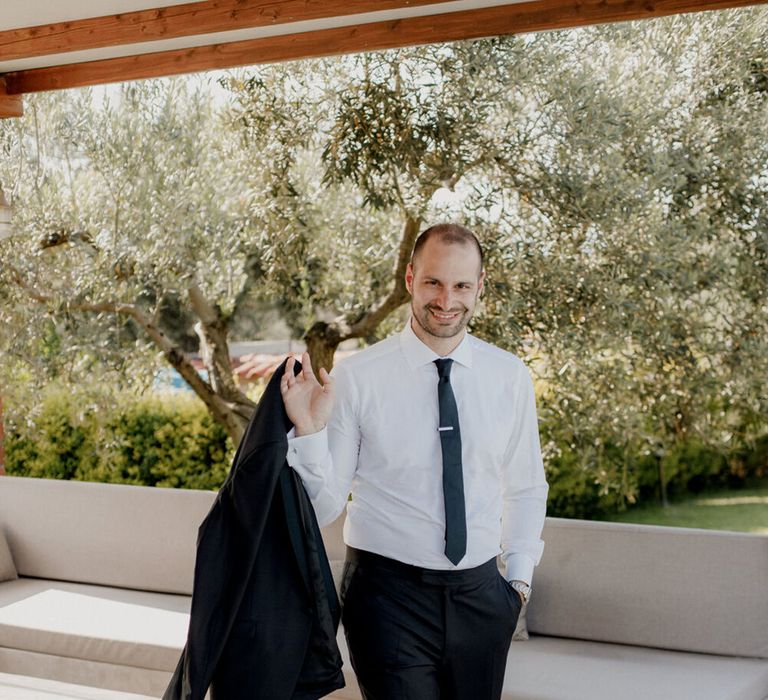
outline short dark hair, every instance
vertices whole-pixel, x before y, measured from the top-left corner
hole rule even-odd
[[[473,245],[479,254],[481,271],[483,267],[484,255],[482,247],[476,235],[468,229],[458,224],[445,223],[441,223],[432,226],[424,230],[418,237],[415,243],[411,257],[411,264],[423,246],[432,238],[437,238],[443,243],[447,244],[456,243],[464,245]]]

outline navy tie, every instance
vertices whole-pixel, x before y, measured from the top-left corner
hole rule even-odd
[[[436,359],[435,362],[438,372],[439,433],[441,442],[443,469],[443,484],[445,511],[445,555],[454,564],[458,564],[466,552],[467,535],[462,465],[461,440],[457,407],[450,381],[450,375],[453,359]]]

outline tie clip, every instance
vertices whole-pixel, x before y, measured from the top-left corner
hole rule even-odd
[[[451,431],[454,429],[453,426],[449,426],[445,427],[438,427],[438,431]]]

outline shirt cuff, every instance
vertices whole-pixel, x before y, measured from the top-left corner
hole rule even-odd
[[[535,563],[533,559],[524,554],[510,554],[506,562],[506,578],[508,581],[517,580],[522,581],[531,585]]]
[[[290,466],[295,468],[298,464],[314,464],[323,460],[328,451],[327,427],[318,431],[304,436],[292,437],[293,430],[289,433],[288,440],[288,444],[287,461]]]

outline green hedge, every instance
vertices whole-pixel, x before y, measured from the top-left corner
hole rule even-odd
[[[104,391],[50,389],[24,424],[10,426],[6,440],[6,467],[9,474],[38,477],[201,489],[218,489],[226,477],[234,450],[224,430],[214,422],[198,399],[188,394],[138,398],[129,394]],[[693,439],[672,445],[661,457],[654,455],[627,456],[614,445],[602,444],[598,450],[593,439],[580,442],[571,435],[566,438],[553,426],[543,425],[541,430],[550,490],[548,513],[556,517],[603,518],[636,502],[659,500],[659,459],[663,464],[670,498],[716,486],[737,485],[768,474],[768,434],[751,443],[724,453]]]
[[[50,391],[44,398],[35,416],[23,426],[12,426],[6,438],[6,470],[11,475],[202,489],[218,489],[226,477],[233,452],[231,444],[224,429],[214,422],[199,400],[190,395],[180,394],[139,398],[126,394],[117,395],[105,406],[105,395],[94,396],[85,392]]]
[[[673,444],[660,455],[625,455],[618,449],[608,444],[598,454],[588,445],[578,445],[574,448],[560,444],[546,461],[547,476],[550,485],[548,514],[552,516],[591,519],[606,517],[639,502],[661,502],[659,475],[660,462],[666,480],[668,497],[672,500],[709,489],[724,487],[739,488],[768,476],[768,434],[749,444],[736,446],[729,450],[719,450],[694,438]]]

